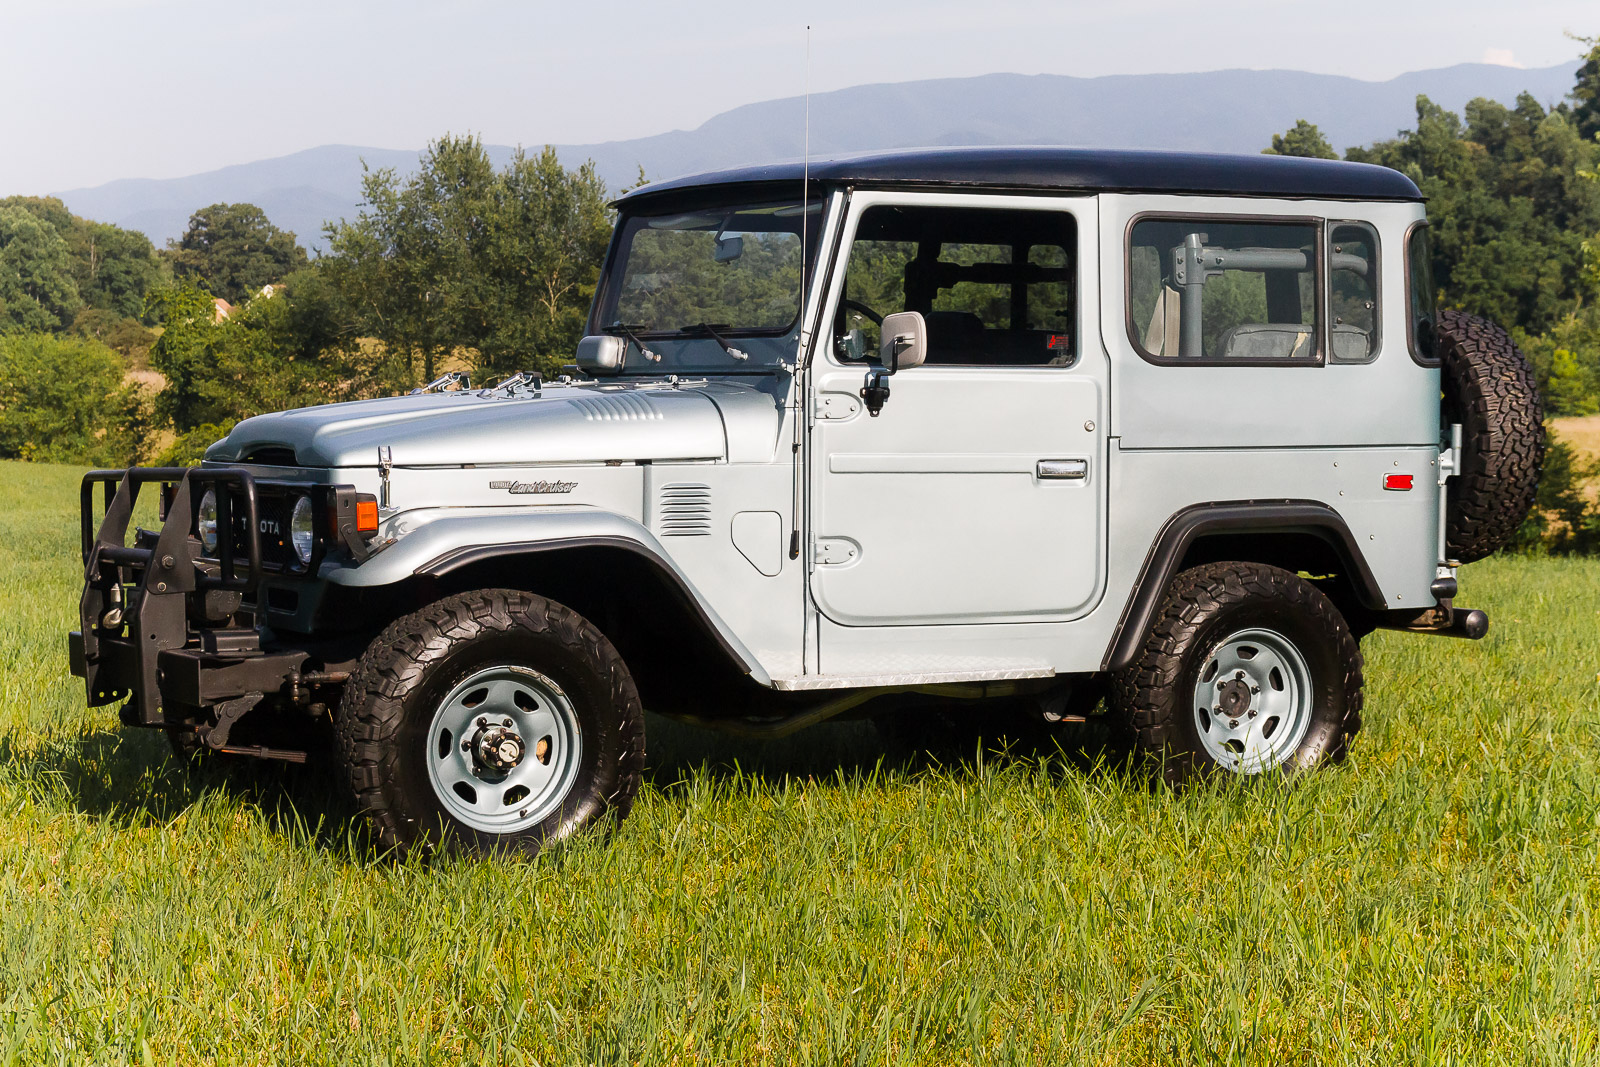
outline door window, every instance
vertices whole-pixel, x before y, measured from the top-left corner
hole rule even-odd
[[[920,311],[928,328],[927,364],[1027,366],[1070,365],[1077,356],[1077,276],[1075,220],[1065,212],[882,206],[862,213],[847,263],[843,295],[835,321],[835,351],[842,360],[860,360],[877,355],[881,317],[900,311]]]

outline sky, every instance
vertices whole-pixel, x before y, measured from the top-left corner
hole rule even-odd
[[[0,0],[0,194],[56,192],[128,177],[172,178],[332,143],[391,148],[416,148],[444,132],[474,132],[498,144],[590,143],[692,128],[730,107],[803,93],[810,23],[810,89],[1004,72],[1076,75],[1284,68],[1383,80],[1405,72],[1474,61],[1540,68],[1575,59],[1583,48],[1563,34],[1600,35],[1600,7],[1592,0],[1340,0],[1124,0],[1081,3],[1076,0],[815,0],[773,5],[752,0],[456,0],[272,0],[247,4],[196,0]]]

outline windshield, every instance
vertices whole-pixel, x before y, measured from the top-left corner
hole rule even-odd
[[[623,221],[615,257],[609,269],[595,327],[628,339],[627,373],[762,371],[794,357],[798,331],[804,230],[807,256],[816,244],[822,204],[813,200],[804,211],[799,200],[721,205],[692,211],[630,216]],[[641,345],[659,360],[641,354]]]

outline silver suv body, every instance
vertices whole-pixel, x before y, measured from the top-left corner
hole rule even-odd
[[[412,395],[262,415],[237,425],[195,472],[101,472],[112,514],[97,533],[86,483],[84,620],[73,651],[94,703],[127,698],[126,722],[191,731],[212,747],[294,753],[292,746],[216,744],[219,723],[335,705],[380,630],[439,598],[487,588],[524,590],[574,608],[615,644],[649,707],[774,733],[886,695],[1036,694],[1048,714],[1050,692],[1133,669],[1178,575],[1224,560],[1272,567],[1315,584],[1358,634],[1377,624],[1479,637],[1487,620],[1454,607],[1443,487],[1458,454],[1441,413],[1421,195],[1402,174],[1364,165],[1284,158],[998,149],[925,151],[739,170],[649,185],[619,200],[620,219],[576,367],[554,382],[525,375],[486,389],[448,381]],[[164,529],[125,547],[126,508],[140,483],[163,483],[169,505]],[[123,623],[160,597],[176,597],[157,627]]]

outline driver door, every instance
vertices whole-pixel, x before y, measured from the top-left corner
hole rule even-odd
[[[824,321],[830,328],[813,362],[811,462],[812,601],[825,618],[845,626],[1063,621],[1085,614],[1099,597],[1104,566],[1105,415],[1108,366],[1095,318],[1096,234],[1093,199],[867,192],[854,196]],[[869,361],[878,351],[877,320],[897,311],[920,311],[927,326],[927,362],[889,377],[890,395],[879,416],[870,415],[859,396]],[[824,639],[820,664],[828,671],[829,649]]]

